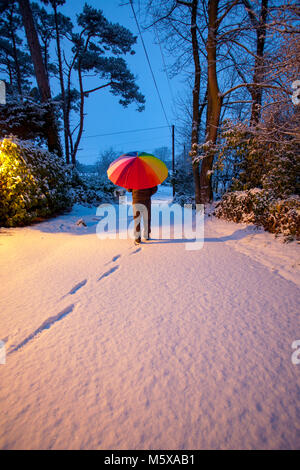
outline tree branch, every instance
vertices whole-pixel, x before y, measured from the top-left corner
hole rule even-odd
[[[255,28],[258,28],[259,26],[259,22],[257,19],[252,7],[251,6],[250,2],[247,0],[242,0],[242,2],[243,2],[247,12],[248,12],[249,17],[252,24]]]
[[[216,25],[217,29],[219,26],[223,20],[227,15],[232,8],[238,3],[239,3],[240,0],[234,0],[231,5],[229,5],[221,17],[217,20]]]
[[[143,29],[145,30],[149,29],[154,26],[161,21],[165,20],[165,19],[169,18],[176,8],[178,6],[176,2],[172,7],[170,11],[165,15],[158,19],[153,22],[153,23]]]
[[[90,90],[84,91],[84,95],[88,95],[88,94],[98,90],[114,84],[113,80],[112,82],[111,80],[110,82],[104,85],[94,88]]]
[[[279,90],[285,92],[286,94],[290,94],[291,92],[284,89],[284,88],[278,86],[263,84],[265,83],[242,83],[244,84],[239,84],[223,93],[221,95],[223,98],[228,94],[234,91],[239,88],[244,87],[255,87],[270,88]]]
[[[192,7],[192,3],[191,2],[187,2],[182,0],[176,0],[176,3],[179,4],[184,5],[191,8]]]

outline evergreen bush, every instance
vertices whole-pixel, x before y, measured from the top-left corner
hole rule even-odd
[[[52,216],[72,207],[72,199],[69,182],[70,178],[70,171],[60,158],[44,149],[35,147],[31,142],[20,140],[11,136],[0,141],[0,226],[9,227],[28,224],[43,218]]]

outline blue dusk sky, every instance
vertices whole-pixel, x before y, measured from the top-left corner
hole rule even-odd
[[[90,0],[86,2],[79,0],[68,1],[59,11],[70,17],[75,25],[76,21],[76,14],[80,13],[85,3],[95,8],[102,10],[105,17],[113,23],[117,23],[129,29],[137,38],[137,42],[134,47],[136,54],[132,56],[128,55],[124,56],[132,73],[137,77],[137,83],[146,99],[145,111],[137,112],[135,102],[124,109],[119,103],[119,98],[114,96],[105,89],[93,93],[86,99],[84,132],[77,158],[79,162],[87,164],[93,163],[99,158],[99,154],[111,147],[118,152],[136,150],[141,150],[151,152],[158,147],[167,146],[171,148],[171,131],[167,124],[175,124],[174,119],[174,104],[172,100],[183,86],[182,79],[176,77],[168,82],[164,68],[164,64],[159,45],[155,44],[155,33],[148,31],[143,32],[143,37],[154,73],[160,92],[168,121],[167,123],[151,74],[129,1],[113,0]],[[100,80],[90,79],[91,88],[101,84]],[[144,1],[134,2],[136,12],[138,17],[139,7]],[[122,132],[147,128],[160,128],[151,130],[136,132]],[[164,51],[164,59],[168,66],[171,62]],[[104,134],[109,134],[119,132],[121,134],[98,136]],[[177,151],[182,151],[178,147]]]

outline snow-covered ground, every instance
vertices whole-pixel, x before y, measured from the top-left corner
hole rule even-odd
[[[251,449],[300,448],[300,366],[292,363],[292,342],[300,338],[299,303],[300,298],[299,243],[284,244],[269,234],[243,224],[238,225],[205,216],[205,244],[201,250],[186,251],[184,240],[154,239],[136,248],[131,239],[99,239],[95,233],[97,224],[96,209],[74,206],[72,213],[29,227],[0,230],[0,339],[6,343],[6,364],[0,365],[0,449],[7,449]],[[157,203],[169,197],[167,188],[162,187],[153,199]],[[75,225],[82,216],[87,226]]]

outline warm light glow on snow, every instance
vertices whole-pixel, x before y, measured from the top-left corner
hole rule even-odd
[[[187,251],[179,240],[151,240],[137,248],[131,240],[99,240],[96,235],[95,209],[75,205],[72,212],[29,227],[0,231],[0,338],[6,347],[6,364],[0,364],[0,449],[133,449],[281,448],[299,448],[299,437],[296,419],[299,366],[292,363],[292,341],[299,339],[299,292],[300,278],[296,263],[298,247],[296,243],[283,244],[270,233],[209,217],[205,223],[205,244],[200,251]],[[164,195],[162,187],[154,198],[155,204]],[[83,217],[88,227],[75,223]]]

